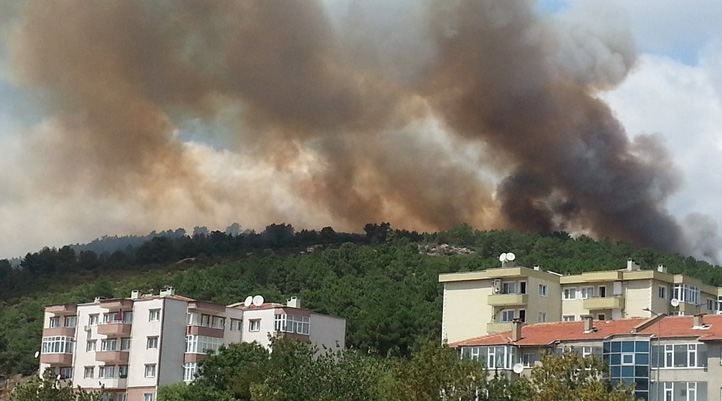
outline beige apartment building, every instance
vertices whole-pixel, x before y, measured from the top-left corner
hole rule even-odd
[[[482,361],[491,371],[503,373],[513,378],[519,375],[529,375],[532,367],[539,363],[544,353],[571,351],[577,352],[584,356],[595,355],[607,362],[609,368],[608,377],[612,383],[622,382],[628,385],[635,384],[635,396],[639,399],[657,401],[722,401],[722,315],[668,316],[663,314],[652,317],[600,321],[590,315],[584,317],[582,321],[542,323],[523,326],[522,322],[517,320],[509,331],[456,342],[449,345],[459,349],[462,356]]]
[[[302,308],[298,299],[293,298],[285,304],[267,303],[260,297],[249,298],[243,303],[223,305],[175,295],[173,288],[166,288],[157,295],[133,292],[130,298],[114,299],[96,299],[93,303],[50,305],[45,308],[42,344],[40,358],[40,373],[50,370],[84,389],[98,389],[104,387],[113,401],[155,401],[158,386],[194,379],[199,361],[207,357],[208,353],[217,351],[221,345],[255,341],[265,346],[269,345],[270,337],[289,336],[330,348],[345,347],[345,320],[321,314]]]
[[[722,288],[710,286],[696,279],[677,274],[669,274],[663,265],[654,270],[641,270],[639,265],[629,260],[625,269],[590,272],[574,275],[563,275],[550,271],[546,271],[537,266],[530,268],[514,265],[512,261],[502,261],[500,267],[474,272],[441,274],[438,279],[443,285],[442,340],[452,343],[476,337],[510,330],[515,318],[527,324],[564,321],[579,321],[581,317],[589,315],[602,321],[638,317],[649,317],[655,314],[682,315],[691,315],[699,313],[722,314]]]

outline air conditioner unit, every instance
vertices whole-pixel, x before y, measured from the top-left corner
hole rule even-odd
[[[493,292],[496,294],[500,292],[501,290],[501,286],[502,282],[501,279],[494,279],[493,284]]]

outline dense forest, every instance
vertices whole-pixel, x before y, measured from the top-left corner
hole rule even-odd
[[[647,269],[665,263],[671,273],[684,273],[714,285],[722,285],[722,270],[692,258],[635,248],[626,243],[609,240],[596,241],[584,236],[574,238],[562,231],[546,235],[500,231],[478,231],[464,224],[439,233],[421,233],[392,229],[388,223],[365,225],[363,234],[336,233],[332,228],[297,231],[288,224],[271,224],[262,232],[198,232],[191,235],[156,236],[140,245],[99,253],[89,250],[76,251],[74,247],[50,248],[27,254],[16,269],[6,260],[0,260],[0,373],[32,373],[38,368],[34,354],[40,347],[43,305],[65,302],[89,302],[96,296],[127,297],[133,289],[156,292],[165,285],[174,285],[178,294],[221,303],[236,303],[249,295],[260,294],[272,301],[282,301],[291,296],[300,296],[305,307],[348,319],[347,344],[352,348],[377,355],[406,357],[420,339],[439,339],[441,315],[441,287],[438,282],[439,273],[478,270],[498,266],[497,256],[503,252],[516,252],[519,266],[536,264],[563,274],[623,268],[627,258],[632,258]]]

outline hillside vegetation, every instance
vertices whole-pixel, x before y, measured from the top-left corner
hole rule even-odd
[[[512,251],[518,255],[518,265],[540,264],[544,268],[564,273],[623,268],[627,258],[632,258],[647,269],[665,263],[671,273],[684,273],[714,285],[722,285],[722,270],[701,261],[646,249],[636,249],[625,243],[607,240],[595,241],[587,237],[571,238],[566,232],[545,235],[498,231],[477,231],[463,224],[446,232],[420,234],[403,230],[392,230],[387,223],[366,225],[364,234],[337,233],[329,226],[320,231],[296,231],[289,225],[270,225],[263,232],[237,235],[218,232],[171,238],[159,236],[139,246],[98,254],[92,251],[75,252],[74,248],[46,249],[26,255],[18,269],[11,268],[9,261],[0,261],[0,373],[33,373],[38,367],[33,355],[40,347],[43,305],[56,303],[92,301],[95,296],[127,297],[133,289],[156,292],[165,285],[175,286],[177,294],[226,304],[240,301],[249,295],[260,294],[272,301],[282,301],[291,296],[300,296],[304,307],[348,320],[347,345],[356,349],[381,355],[408,356],[413,345],[421,339],[439,339],[440,333],[442,287],[438,282],[439,273],[479,270],[497,266],[499,253]],[[438,244],[447,244],[472,250],[469,255],[452,247],[430,251]]]

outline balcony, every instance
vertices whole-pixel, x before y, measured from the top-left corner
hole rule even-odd
[[[133,299],[111,299],[107,300],[100,300],[100,307],[104,309],[111,310],[132,310],[133,306]]]
[[[41,354],[40,359],[40,363],[47,364],[54,366],[68,366],[72,365],[73,354],[69,353],[55,353],[51,354]]]
[[[674,312],[676,308],[680,313],[682,313],[685,315],[693,315],[701,313],[701,305],[696,305],[684,302],[680,302],[679,306],[677,308],[673,307],[669,309]]]
[[[583,300],[583,308],[591,311],[594,310],[600,310],[621,309],[625,307],[625,303],[624,298],[620,297],[591,297]]]
[[[184,363],[196,363],[200,361],[208,358],[208,355],[204,354],[190,353],[185,353],[184,356]]]
[[[45,312],[54,314],[59,315],[75,315],[77,311],[77,305],[73,304],[60,304],[56,305],[52,305],[45,307]]]
[[[488,296],[488,304],[492,306],[509,306],[528,305],[528,294],[495,294]]]
[[[110,364],[127,363],[129,359],[129,351],[100,351],[96,352],[95,359],[100,362],[104,362]]]
[[[75,327],[54,327],[52,328],[44,328],[42,333],[43,337],[60,336],[70,337],[74,337],[75,333]]]
[[[512,323],[510,322],[492,322],[487,324],[487,331],[489,334],[493,334],[512,330]]]
[[[191,311],[206,312],[212,314],[220,314],[224,313],[226,309],[224,305],[203,301],[196,301],[188,302],[188,310]]]
[[[116,322],[109,322],[98,325],[98,335],[117,336],[129,336],[131,332],[132,323]]]
[[[220,338],[224,338],[224,328],[218,328],[208,327],[193,325],[189,325],[187,328],[187,335],[197,335],[211,337]]]
[[[100,384],[104,387],[105,390],[112,389],[125,389],[127,386],[127,378],[114,377],[112,378],[100,378],[99,380]]]

